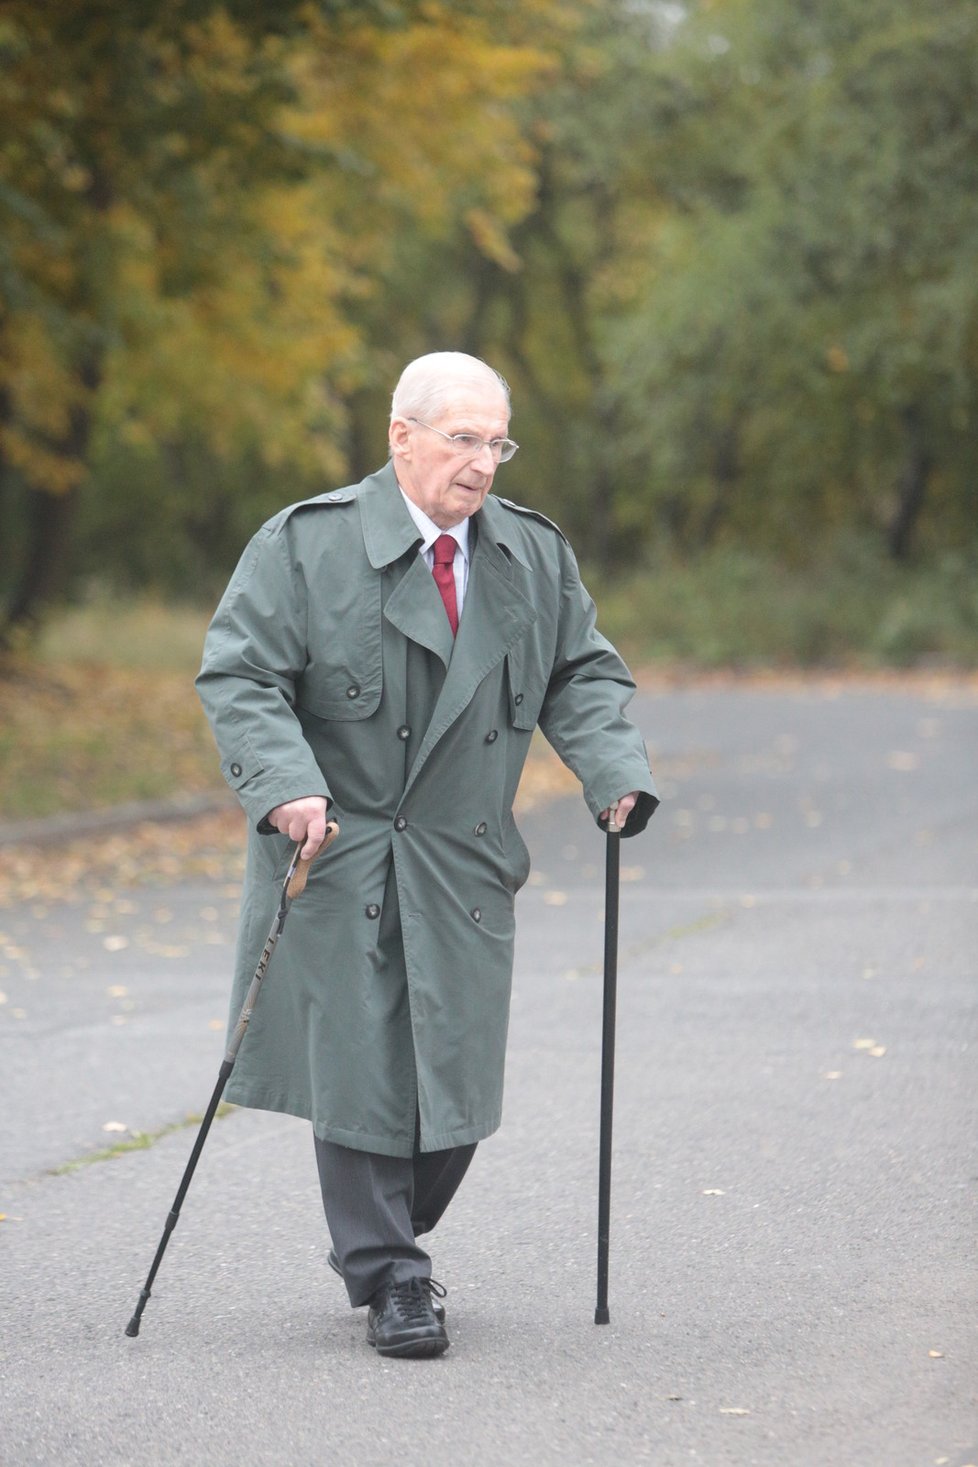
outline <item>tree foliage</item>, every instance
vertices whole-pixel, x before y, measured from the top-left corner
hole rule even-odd
[[[895,557],[908,554],[926,505],[937,541],[974,543],[975,390],[978,364],[978,121],[971,101],[978,83],[978,14],[963,0],[926,12],[904,0],[831,1],[801,10],[758,0],[751,3],[699,7],[654,64],[651,92],[676,98],[668,126],[651,126],[650,168],[670,206],[648,247],[633,312],[610,335],[632,446],[649,464],[654,493],[679,543],[695,546],[726,534],[798,552],[826,525],[848,523],[878,528]]]
[[[923,10],[908,0],[829,0],[799,7],[784,0],[691,0],[682,8],[649,0],[367,0],[4,0],[0,7],[0,581],[12,626],[88,571],[181,589],[219,584],[248,530],[280,503],[374,467],[381,455],[389,387],[401,364],[417,352],[450,345],[489,357],[512,379],[521,456],[503,471],[510,491],[559,517],[599,564],[736,540],[798,558],[816,537],[855,528],[898,558],[975,545],[978,209],[978,19],[969,0]]]

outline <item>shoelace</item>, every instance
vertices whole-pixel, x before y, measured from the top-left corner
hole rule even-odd
[[[446,1288],[433,1279],[414,1277],[408,1280],[391,1285],[389,1292],[391,1302],[403,1315],[408,1323],[424,1321],[428,1316],[431,1305],[431,1295],[443,1300],[447,1293]]]

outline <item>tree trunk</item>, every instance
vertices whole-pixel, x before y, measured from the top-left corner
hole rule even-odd
[[[78,497],[78,486],[59,494],[34,489],[29,492],[27,539],[19,578],[0,627],[0,647],[9,644],[13,632],[28,628],[37,622],[43,609],[65,590],[70,566],[71,535]],[[87,458],[92,426],[91,399],[101,380],[101,359],[94,351],[78,368],[84,396],[71,413],[67,432],[55,448],[67,460],[84,465]]]
[[[714,494],[703,521],[701,532],[701,546],[707,547],[713,544],[719,529],[728,512],[739,470],[739,442],[737,428],[731,423],[718,429],[714,445],[713,468]]]
[[[924,444],[919,411],[915,406],[903,411],[902,417],[907,446],[903,464],[897,479],[897,506],[887,532],[888,549],[892,558],[899,561],[906,560],[909,556],[913,537],[925,499],[933,464],[933,456]]]
[[[65,585],[72,526],[77,499],[77,488],[63,493],[54,494],[36,490],[28,490],[27,541],[19,581],[8,608],[1,636],[5,643],[12,632],[36,623],[43,607],[51,602]]]

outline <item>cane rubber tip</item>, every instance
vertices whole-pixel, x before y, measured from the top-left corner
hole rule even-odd
[[[595,1311],[594,1321],[596,1325],[610,1324],[610,1315],[608,1307],[598,1307]]]
[[[129,1337],[134,1337],[138,1336],[140,1328],[140,1322],[137,1317],[133,1317],[128,1324],[124,1333]]]

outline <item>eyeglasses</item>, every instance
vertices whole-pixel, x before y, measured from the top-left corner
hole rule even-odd
[[[449,434],[412,416],[409,421],[437,433],[451,443],[458,453],[470,458],[476,457],[487,445],[495,462],[499,463],[509,461],[517,451],[519,444],[508,438],[497,438],[486,440],[476,435],[464,433]]]

